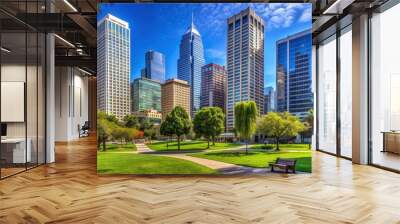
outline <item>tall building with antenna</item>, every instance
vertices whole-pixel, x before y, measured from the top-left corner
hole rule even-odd
[[[179,52],[179,58],[177,63],[178,73],[178,79],[187,81],[190,86],[190,98],[191,100],[190,105],[192,117],[196,111],[200,108],[201,77],[202,67],[205,63],[203,45],[201,36],[194,23],[192,13],[192,21],[189,27],[183,35],[180,43]]]

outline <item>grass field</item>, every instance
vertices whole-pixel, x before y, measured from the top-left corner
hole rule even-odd
[[[311,152],[306,144],[299,145],[286,144],[288,145],[281,145],[281,151],[267,151],[260,149],[258,149],[259,145],[252,146],[252,148],[256,148],[257,150],[252,150],[247,155],[244,151],[236,152],[223,151],[217,152],[205,152],[201,153],[191,154],[191,156],[208,159],[239,165],[251,167],[262,168],[268,166],[270,162],[274,162],[278,157],[283,158],[297,159],[296,168],[297,171],[307,172],[311,172],[312,168],[311,156]]]
[[[193,150],[197,150],[201,151],[207,149],[207,141],[183,141],[185,142],[181,142],[181,150],[184,151],[184,150],[188,151]],[[178,145],[176,141],[172,141],[168,143],[168,148],[167,146],[167,142],[158,142],[146,145],[150,148],[157,151],[178,151]],[[240,144],[230,143],[222,143],[216,142],[214,147],[211,142],[210,145],[210,150],[214,150],[232,148],[240,146]]]
[[[127,144],[115,144],[107,143],[106,146],[106,152],[121,152],[136,151],[136,147],[135,144],[131,143]],[[103,150],[102,143],[100,146],[100,150]]]
[[[130,153],[98,152],[97,159],[97,165],[98,173],[103,174],[216,174],[217,171],[201,165],[188,161],[180,159],[161,156],[146,155],[142,154]]]
[[[279,144],[280,150],[283,151],[305,151],[310,150],[308,144]],[[269,150],[275,150],[276,148],[276,144],[253,144],[249,147],[252,149]]]

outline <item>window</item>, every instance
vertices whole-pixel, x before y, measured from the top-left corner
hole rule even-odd
[[[240,20],[236,20],[235,23],[235,27],[236,29],[240,27]]]
[[[244,17],[243,15],[242,22],[243,24],[247,24],[248,22],[248,17],[246,14]]]
[[[372,163],[378,165],[397,170],[400,170],[400,158],[399,154],[400,134],[397,133],[400,129],[400,103],[399,99],[400,93],[400,64],[398,59],[398,55],[400,51],[400,45],[398,41],[400,38],[400,34],[396,28],[400,19],[400,3],[379,14],[375,14],[371,19],[371,53],[371,83],[370,114],[371,126],[372,155]]]
[[[345,157],[352,158],[352,33],[351,26],[348,26],[347,28],[341,31],[340,42],[340,123],[340,141],[341,145],[340,147],[341,155]]]
[[[4,116],[1,117],[2,137],[12,143],[0,144],[0,179],[39,165],[45,163],[45,66],[46,54],[45,49],[46,39],[44,34],[24,26],[22,27],[16,26],[11,30],[4,27],[0,31],[0,44],[2,48],[8,50],[1,50],[0,64],[1,74],[0,78],[1,86],[0,110]],[[22,9],[29,10],[23,12],[37,13],[31,9],[39,9],[40,7],[32,7],[26,8],[26,3],[20,2],[19,5]],[[9,104],[18,104],[17,109],[12,112],[9,108]],[[17,101],[8,101],[3,97],[13,95]],[[0,17],[13,20],[4,14],[0,13]],[[44,2],[37,1],[31,4],[41,4]]]
[[[318,51],[318,96],[318,124],[319,128],[318,139],[318,149],[336,154],[336,39],[335,35],[320,44]]]

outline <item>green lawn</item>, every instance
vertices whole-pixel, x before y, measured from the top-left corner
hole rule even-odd
[[[98,152],[97,159],[97,169],[99,173],[104,174],[216,174],[216,171],[207,167],[188,161],[180,159],[161,156],[138,154],[115,153],[111,152]]]
[[[131,143],[125,144],[115,144],[107,143],[106,146],[106,152],[123,152],[132,151],[136,151],[136,147],[135,144]],[[103,150],[103,147],[101,143],[100,146],[100,150]]]
[[[159,142],[146,145],[150,148],[157,151],[176,151],[178,150],[178,146],[176,141],[172,141],[168,143],[168,149],[167,147],[167,143],[168,142],[164,141],[163,142]],[[185,142],[181,142],[181,150],[199,150],[199,151],[208,149],[207,148],[207,141],[183,141]],[[214,147],[210,141],[210,150],[224,149],[237,147],[241,145],[240,144],[230,143],[222,143],[216,142]]]
[[[309,145],[307,144],[279,144],[280,150],[283,151],[308,151],[309,149]],[[267,145],[261,144],[254,144],[250,146],[251,149],[255,149],[266,150],[264,149],[271,150],[275,150],[276,148],[276,144],[265,144]]]
[[[231,152],[227,151],[213,152],[205,152],[201,153],[191,154],[191,156],[208,159],[220,161],[228,163],[251,167],[263,168],[269,165],[270,162],[274,162],[278,157],[283,158],[297,159],[296,168],[297,171],[307,172],[311,172],[311,152],[312,151],[308,150],[308,145],[292,145],[290,144],[285,147],[282,144],[281,151],[276,151],[266,152],[262,150],[256,150],[252,151],[247,154],[244,152]]]

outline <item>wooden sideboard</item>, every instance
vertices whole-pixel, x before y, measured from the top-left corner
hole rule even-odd
[[[393,153],[400,154],[400,132],[398,131],[394,132],[390,131],[386,132],[382,132],[383,136],[383,148],[382,152],[389,152]]]

